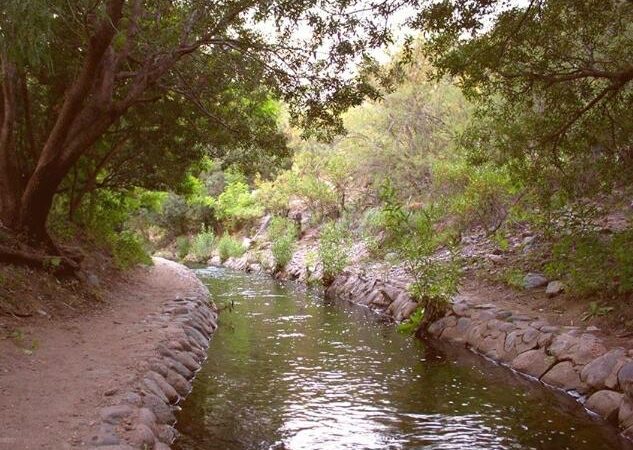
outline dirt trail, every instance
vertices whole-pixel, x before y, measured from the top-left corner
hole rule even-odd
[[[146,368],[146,362],[152,355],[165,330],[152,324],[151,315],[159,313],[164,302],[177,297],[191,295],[202,287],[196,278],[182,266],[157,257],[154,267],[137,269],[126,278],[110,288],[103,304],[90,311],[53,321],[38,317],[20,328],[36,346],[27,348],[17,345],[14,340],[0,339],[0,449],[22,450],[33,449],[53,449],[58,450],[84,447],[91,429],[97,421],[99,408],[113,403],[118,395],[126,391]]]

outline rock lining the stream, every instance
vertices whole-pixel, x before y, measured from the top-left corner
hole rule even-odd
[[[624,436],[633,440],[633,349],[619,348],[608,349],[600,337],[595,334],[579,327],[567,326],[552,326],[536,317],[504,310],[492,304],[477,304],[457,295],[446,315],[430,325],[428,331],[431,336],[465,346],[519,373],[537,380],[547,386],[565,391],[578,399],[591,412],[620,427]],[[408,317],[417,305],[410,297],[404,284],[399,282],[395,283],[346,271],[335,279],[334,283],[326,289],[326,296],[346,299],[354,303],[364,305],[387,315],[399,322]]]
[[[491,303],[485,304],[471,302],[468,298],[456,296],[445,316],[430,325],[427,332],[433,337],[466,347],[518,373],[538,381],[548,387],[564,391],[583,403],[587,410],[620,427],[623,436],[633,440],[633,348],[609,348],[591,327],[586,329],[572,326],[553,326],[535,316],[502,309]],[[384,279],[355,272],[352,267],[340,274],[326,290],[326,296],[348,300],[386,315],[397,322],[405,321],[419,306],[408,294],[408,280],[392,277]],[[304,247],[295,252],[292,259],[283,272],[274,274],[278,278],[295,280],[309,284],[312,275],[306,268],[306,254],[308,250]],[[263,269],[259,262],[248,252],[240,258],[230,258],[221,264],[219,259],[210,262],[240,271],[257,272]],[[533,281],[539,285],[548,284],[545,278],[536,280],[536,275]],[[271,274],[273,265],[269,262],[262,266]]]
[[[161,312],[148,318],[148,325],[164,329],[164,338],[158,343],[153,356],[147,362],[147,370],[131,391],[124,393],[118,397],[119,403],[102,408],[100,412],[100,423],[96,424],[94,433],[88,440],[89,447],[98,450],[168,450],[177,436],[174,413],[178,404],[190,393],[195,375],[205,361],[209,342],[217,326],[217,309],[209,299],[207,289],[190,270],[178,264],[176,269],[191,279],[191,290],[184,296],[172,299],[164,304]]]

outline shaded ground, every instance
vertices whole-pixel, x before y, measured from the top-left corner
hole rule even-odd
[[[147,359],[153,355],[156,344],[161,340],[163,329],[150,326],[149,317],[159,312],[163,303],[178,296],[185,296],[190,290],[200,288],[193,276],[181,266],[162,259],[156,259],[153,267],[136,269],[126,275],[101,280],[101,292],[93,300],[80,302],[80,297],[74,299],[75,305],[51,307],[45,315],[37,311],[28,317],[19,317],[6,312],[0,318],[0,393],[2,400],[0,411],[0,449],[66,449],[84,446],[84,441],[96,421],[99,407],[111,404],[117,396],[131,386],[138,375],[144,372]]]

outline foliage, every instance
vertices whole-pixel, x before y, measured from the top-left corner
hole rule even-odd
[[[263,210],[256,201],[254,196],[251,192],[247,183],[242,174],[229,172],[224,175],[228,177],[224,191],[219,195],[213,206],[216,214],[217,218],[225,223],[229,229],[234,229],[241,225],[248,223],[259,217],[263,214]]]
[[[178,236],[176,240],[177,255],[180,260],[182,260],[189,254],[191,247],[191,242],[188,236]]]
[[[110,235],[107,242],[110,246],[117,266],[122,269],[126,269],[138,264],[151,264],[152,261],[147,252],[144,245],[139,237],[131,231],[126,230],[115,235]]]
[[[546,273],[552,277],[562,278],[570,292],[583,297],[596,296],[604,298],[611,296],[626,294],[633,292],[633,230],[627,230],[611,236],[605,236],[595,232],[576,233],[559,237],[553,247],[551,260],[546,266]]]
[[[410,335],[415,333],[419,330],[422,325],[424,317],[425,309],[422,307],[418,307],[411,315],[411,316],[397,326],[397,331],[403,334]]]
[[[198,261],[206,261],[211,258],[214,248],[215,241],[215,237],[214,233],[210,230],[204,230],[194,236],[191,242],[191,247],[190,251],[194,258]]]
[[[594,301],[589,303],[588,310],[582,315],[581,320],[583,321],[587,321],[598,317],[602,317],[608,314],[614,310],[614,308],[609,306],[603,306],[598,303]]]
[[[219,239],[217,244],[217,248],[220,258],[222,262],[226,261],[228,258],[232,257],[237,258],[243,255],[246,250],[240,241],[226,233]]]
[[[501,274],[501,280],[509,286],[521,290],[525,288],[525,273],[521,270],[517,268],[511,268],[506,270]]]
[[[297,231],[295,223],[291,220],[283,217],[276,216],[272,218],[267,231],[268,237],[271,242],[271,250],[275,265],[275,271],[283,269],[292,258],[295,246],[295,242],[297,238]]]
[[[489,161],[509,166],[513,174],[538,189],[544,201],[555,194],[578,198],[599,191],[611,191],[614,182],[631,183],[631,139],[633,124],[626,115],[633,105],[633,71],[628,63],[633,57],[633,34],[631,28],[633,9],[631,2],[574,1],[568,0],[534,1],[524,3],[450,0],[430,3],[421,8],[417,24],[426,34],[424,51],[436,69],[437,79],[446,75],[455,76],[466,96],[476,104],[476,114],[463,136],[463,142],[474,162]]]
[[[381,196],[385,203],[383,207],[385,218],[385,224],[391,235],[390,246],[399,256],[413,280],[411,287],[411,294],[414,299],[419,302],[424,310],[424,324],[429,324],[441,316],[444,312],[457,289],[458,275],[457,267],[451,252],[441,256],[437,253],[445,245],[446,237],[435,228],[435,220],[439,211],[430,206],[415,212],[407,212],[397,200],[392,184],[386,181],[383,185]]]
[[[330,285],[338,274],[340,274],[347,265],[349,260],[349,252],[352,242],[348,229],[343,222],[328,222],[321,228],[320,235],[318,254],[323,267],[323,281],[325,285]]]

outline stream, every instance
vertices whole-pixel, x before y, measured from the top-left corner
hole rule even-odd
[[[197,269],[218,306],[234,305],[221,313],[219,327],[210,345],[208,360],[197,376],[192,393],[182,404],[177,416],[177,428],[181,436],[171,447],[176,450],[283,449],[569,449],[577,450],[632,449],[631,445],[619,436],[617,429],[588,414],[580,404],[570,397],[543,387],[464,349],[444,344],[423,342],[397,333],[395,327],[370,310],[341,301],[325,300],[318,291],[276,281],[265,275],[254,275],[218,268]]]

